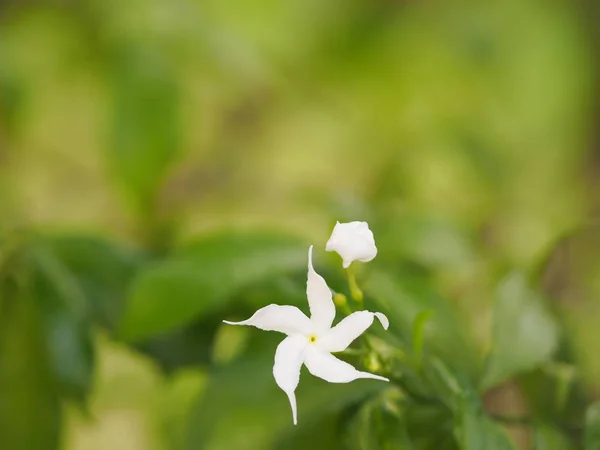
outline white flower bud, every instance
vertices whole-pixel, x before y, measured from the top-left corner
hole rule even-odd
[[[369,262],[377,256],[377,248],[375,244],[373,233],[369,228],[367,222],[354,221],[349,223],[336,223],[331,236],[326,245],[326,251],[336,251],[342,258],[344,268],[348,268],[353,261]]]

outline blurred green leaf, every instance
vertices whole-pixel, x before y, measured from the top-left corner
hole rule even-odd
[[[383,258],[388,258],[387,262],[391,263],[395,257],[402,256],[428,267],[451,269],[472,259],[474,252],[473,244],[466,232],[460,230],[450,222],[432,217],[413,215],[403,215],[392,220],[383,221],[378,228],[378,242],[382,248],[387,248]]]
[[[423,310],[425,311],[420,311],[414,319],[412,340],[413,344],[413,349],[417,365],[417,367],[421,367],[422,358],[425,339],[425,327],[428,322],[436,313],[432,310]]]
[[[542,296],[531,288],[523,274],[516,273],[509,276],[499,284],[494,311],[493,338],[493,346],[487,362],[485,373],[481,382],[481,388],[485,390],[520,373],[532,370],[540,364],[549,360],[558,345],[559,333],[558,327],[543,302]]]
[[[0,67],[0,122],[2,126],[0,129],[0,137],[4,134],[10,137],[14,135],[21,123],[20,117],[23,107],[25,90],[23,84],[22,79],[9,71],[10,66],[3,63]],[[0,53],[3,49],[0,45]]]
[[[300,427],[284,432],[279,437],[278,435],[271,447],[274,450],[302,450],[310,448],[312,450],[347,450],[342,438],[344,417],[340,414],[330,413],[319,416],[319,420],[310,427]]]
[[[88,303],[93,320],[110,330],[114,329],[122,314],[125,304],[125,299],[132,281],[134,277],[147,261],[147,257],[139,251],[126,245],[99,236],[73,235],[50,235],[44,236],[44,242],[48,245],[54,256],[76,279]]]
[[[277,386],[272,376],[273,356],[276,346],[282,339],[281,335],[263,333],[252,342],[244,356],[225,366],[214,369],[205,392],[190,415],[188,426],[188,437],[186,449],[198,449],[217,450],[234,448],[238,450],[264,450],[277,447],[298,433],[304,436],[324,431],[321,426],[324,420],[340,423],[332,417],[351,406],[359,403],[366,397],[390,388],[388,384],[370,380],[359,380],[350,384],[330,384],[314,377],[303,371],[297,392],[298,412],[298,426],[293,425],[291,412],[287,397]],[[238,433],[232,433],[231,429],[237,429]]]
[[[381,271],[373,271],[366,286],[367,298],[371,297],[378,307],[387,314],[390,320],[390,330],[400,335],[409,342],[413,333],[413,323],[420,312],[425,310],[432,311],[436,314],[431,317],[425,330],[424,337],[432,353],[438,355],[456,368],[474,378],[478,371],[477,352],[464,333],[465,327],[458,318],[449,303],[433,290],[428,284],[428,280],[412,275],[403,277],[401,273],[394,275]]]
[[[467,379],[462,375],[453,371],[440,359],[434,357],[427,361],[425,368],[425,375],[428,382],[454,415],[454,433],[456,441],[460,449],[465,450],[493,449],[498,450],[515,450],[502,429],[485,414],[482,408],[480,399]]]
[[[149,45],[120,42],[115,47],[112,61],[109,67],[113,103],[111,139],[108,148],[109,163],[118,181],[135,205],[145,215],[154,211],[157,194],[167,172],[179,153],[181,145],[180,124],[180,95],[178,83],[172,62],[165,55]]]
[[[51,366],[50,357],[47,352],[42,320],[38,313],[35,304],[27,294],[25,286],[13,279],[8,279],[3,277],[0,281],[0,447],[9,450],[54,450],[59,448],[59,438],[61,427],[61,409]]]
[[[414,448],[407,431],[405,418],[401,416],[398,410],[395,415],[390,411],[389,400],[379,398],[375,397],[364,402],[346,426],[347,431],[345,437],[346,449],[359,450],[385,450],[389,449],[408,450],[413,450]],[[397,405],[393,406],[398,409]]]
[[[502,428],[484,415],[479,406],[466,398],[456,418],[455,433],[459,446],[460,450],[481,450],[485,449],[502,450],[515,450],[516,448],[511,442]]]
[[[573,445],[565,435],[558,429],[550,425],[543,424],[539,424],[535,426],[533,437],[533,448],[536,450],[570,450],[575,449]]]
[[[584,443],[585,450],[600,450],[600,403],[597,402],[588,407],[585,418]]]
[[[257,232],[244,234],[234,233],[224,233],[205,237],[183,247],[170,259],[147,268],[134,281],[125,316],[120,328],[122,337],[131,340],[140,340],[159,333],[167,332],[187,323],[201,315],[225,310],[234,294],[250,284],[268,278],[304,269],[307,263],[307,248],[296,238],[274,233]]]
[[[31,246],[27,251],[30,258],[32,273],[31,285],[33,298],[41,314],[46,341],[55,375],[61,389],[61,393],[84,405],[92,385],[95,358],[91,335],[89,310],[85,295],[77,280],[59,260],[55,258],[48,248],[39,243]]]
[[[211,362],[214,337],[221,324],[222,317],[218,316],[209,316],[193,322],[181,328],[176,329],[169,333],[159,335],[145,340],[136,346],[137,349],[152,357],[166,373],[171,373],[183,367],[203,365],[207,365]]]
[[[464,379],[454,372],[440,359],[436,357],[432,357],[426,361],[424,368],[425,379],[432,388],[436,395],[436,398],[440,399],[449,409],[455,412],[460,407],[460,403],[467,397],[471,398],[475,398],[472,388]]]

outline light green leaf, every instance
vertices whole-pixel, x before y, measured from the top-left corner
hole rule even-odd
[[[585,419],[584,442],[585,450],[600,450],[600,404],[598,401],[587,408]]]
[[[550,425],[543,424],[539,424],[535,426],[533,437],[534,444],[533,448],[536,450],[571,450],[575,447],[564,434],[556,428]]]
[[[397,221],[383,222],[381,232],[378,236],[378,240],[388,255],[402,255],[425,266],[447,269],[452,269],[472,259],[474,252],[473,245],[466,234],[450,223],[436,218],[416,215],[408,215],[400,217]]]
[[[412,338],[414,355],[416,361],[417,367],[421,367],[421,365],[423,354],[423,350],[425,339],[425,327],[429,320],[435,315],[435,311],[431,310],[425,310],[418,313],[414,320],[413,325],[413,334]]]
[[[515,273],[506,278],[499,286],[494,311],[493,338],[492,349],[488,359],[484,376],[481,382],[481,389],[486,390],[520,373],[532,370],[541,364],[549,360],[557,346],[559,337],[559,330],[553,318],[547,309],[540,294],[528,286],[525,276],[521,274]]]
[[[249,285],[271,277],[304,269],[307,264],[307,247],[294,237],[261,232],[243,234],[225,233],[205,237],[180,249],[174,257],[164,262],[153,265],[140,273],[133,284],[121,330],[122,337],[132,340],[139,340],[160,333],[167,332],[187,323],[201,315],[225,310],[232,295]]]

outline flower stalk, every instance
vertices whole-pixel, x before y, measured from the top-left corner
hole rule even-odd
[[[352,265],[346,269],[347,276],[350,292],[352,299],[358,303],[362,306],[364,298],[364,295],[362,291],[359,287],[356,280],[355,271]]]

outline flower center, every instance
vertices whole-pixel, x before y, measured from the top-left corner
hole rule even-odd
[[[317,340],[317,336],[315,334],[311,334],[309,337],[309,342],[311,343],[315,343]]]

